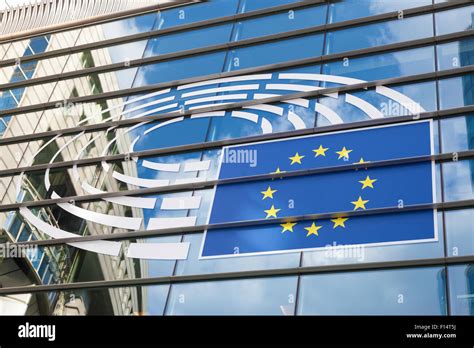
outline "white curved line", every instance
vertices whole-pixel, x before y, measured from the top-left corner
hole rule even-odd
[[[168,126],[167,125],[182,121],[184,120],[184,117],[177,117],[179,118],[174,118],[160,123],[148,129],[144,132],[144,135],[146,135],[155,130],[164,126]]]
[[[195,226],[196,222],[196,216],[191,216],[189,217],[182,217],[160,218],[151,218],[147,226],[147,230],[155,230],[168,228],[187,227],[191,226]]]
[[[319,103],[316,103],[315,107],[315,111],[319,113],[323,116],[332,124],[341,124],[345,122],[342,119],[336,112],[324,105]]]
[[[267,119],[263,118],[262,117],[261,129],[263,134],[267,134],[272,133],[273,129],[272,125]]]
[[[129,196],[121,196],[119,197],[114,197],[104,198],[104,200],[113,203],[121,205],[126,206],[145,209],[154,209],[156,202],[156,198],[137,197]],[[90,185],[86,182],[82,182],[81,187],[87,192],[93,194],[97,194],[108,193],[98,189]]]
[[[277,77],[280,79],[297,79],[302,80],[321,81],[344,84],[352,84],[363,83],[367,81],[363,80],[341,76],[331,75],[320,74],[302,73],[282,73]]]
[[[247,106],[249,107],[244,107],[244,109],[252,109],[269,112],[275,114],[279,116],[282,116],[284,112],[284,109],[281,107],[276,106],[272,105],[264,104],[257,104],[259,105]]]
[[[369,118],[373,119],[377,119],[385,117],[384,116],[381,111],[380,111],[375,107],[371,104],[362,99],[355,96],[347,93],[346,95],[345,93],[345,100],[347,103],[352,105],[359,109],[369,116]]]
[[[57,205],[63,209],[71,214],[81,218],[85,220],[104,225],[133,230],[139,230],[143,219],[140,218],[125,217],[119,216],[99,213],[85,209],[79,207],[73,204],[67,203],[58,203]],[[57,198],[61,198],[57,193],[53,191],[51,196],[53,199]]]
[[[398,102],[400,104],[414,115],[418,115],[418,114],[426,111],[421,105],[405,95],[397,91],[387,87],[383,86],[376,86],[376,92]]]
[[[131,243],[127,250],[126,256],[132,258],[146,259],[159,260],[186,260],[189,252],[190,243],[185,242],[183,243]]]
[[[228,100],[247,99],[248,95],[246,94],[229,94],[227,95],[221,95],[206,97],[189,100],[185,101],[184,105],[191,105],[206,102],[215,101]]]
[[[191,196],[189,197],[167,197],[163,198],[162,203],[160,209],[163,210],[178,210],[187,209],[185,210],[194,209],[199,209],[201,202],[201,196]]]
[[[210,160],[205,160],[207,161],[200,161],[190,162],[186,162],[184,166],[184,172],[204,171],[205,171],[209,170],[211,162]]]
[[[182,98],[186,98],[205,94],[216,93],[233,91],[254,90],[258,90],[260,85],[256,84],[252,84],[250,85],[240,85],[221,87],[216,88],[212,88],[185,93],[182,94]]]
[[[214,111],[216,112],[201,113],[195,114],[191,116],[191,119],[197,118],[212,117],[218,117],[225,116],[226,112],[227,111]],[[222,105],[221,103],[220,105]]]
[[[180,164],[178,163],[165,163],[153,162],[145,160],[142,161],[142,166],[150,169],[158,171],[171,172],[179,172],[180,168]]]
[[[57,239],[61,238],[80,237],[79,235],[69,232],[63,230],[50,225],[37,217],[27,208],[21,207],[19,210],[21,215],[35,227],[42,232],[52,238]],[[109,241],[94,241],[90,242],[66,243],[69,245],[84,250],[112,256],[118,256],[121,249],[121,243]]]
[[[213,80],[209,80],[195,83],[187,84],[182,86],[178,86],[176,90],[181,90],[191,88],[198,87],[215,84],[225,83],[230,82],[234,82],[254,80],[267,80],[272,78],[272,74],[258,74],[254,75],[249,75],[232,77],[215,79]]]
[[[246,112],[240,111],[232,111],[231,116],[232,117],[244,119],[250,121],[254,123],[257,123],[258,121],[258,115],[253,113]]]
[[[177,108],[178,106],[177,102],[172,104],[169,104],[164,106],[149,110],[139,114],[132,117],[130,118],[137,118],[149,115],[149,114],[153,114],[153,113],[162,111],[170,109]]]
[[[301,117],[296,114],[295,113],[290,111],[288,115],[288,119],[290,123],[292,123],[295,129],[297,130],[306,128],[306,126],[304,122],[301,118]]]
[[[115,171],[112,174],[113,177],[118,180],[125,183],[137,186],[149,188],[154,187],[160,187],[169,185],[169,180],[165,180],[145,179],[137,177],[133,177],[119,173]]]

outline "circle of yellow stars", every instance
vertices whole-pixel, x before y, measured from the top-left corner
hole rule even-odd
[[[311,225],[304,227],[307,232],[307,237],[314,236],[319,236],[319,230],[324,226],[318,225],[316,221],[312,221]],[[348,217],[338,216],[330,220],[333,224],[333,229],[346,227],[345,223],[350,219]],[[374,183],[378,180],[367,175],[365,179],[358,181],[362,185],[361,190],[365,190],[367,188],[374,189]],[[338,160],[343,160],[348,161],[353,150],[344,147],[339,151],[334,151],[338,156]],[[370,201],[359,196],[357,200],[351,202],[354,206],[353,210],[355,211],[359,209],[366,210],[366,204]],[[279,190],[273,189],[270,185],[263,191],[261,191],[262,196],[262,200],[273,199],[275,194]],[[274,218],[278,218],[278,213],[282,210],[277,208],[272,204],[270,208],[264,211],[266,215],[265,219]],[[290,232],[290,233],[294,232],[294,227],[299,223],[291,221],[288,221],[280,225],[282,228],[281,233]],[[314,157],[326,157],[326,152],[331,149],[320,144],[316,149],[312,150],[314,153]],[[295,165],[300,165],[305,155],[301,155],[297,151],[294,156],[289,157],[290,162],[290,166]],[[279,168],[278,166],[272,174],[286,173]],[[362,158],[354,164],[361,164],[368,163]]]

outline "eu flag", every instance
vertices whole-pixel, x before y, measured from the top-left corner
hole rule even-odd
[[[403,211],[404,206],[433,203],[435,195],[434,176],[434,165],[431,159],[417,162],[369,168],[336,171],[291,177],[217,185],[209,218],[210,224],[260,219],[288,218],[282,223],[245,227],[207,230],[204,236],[201,257],[217,257],[298,251],[323,248],[329,245],[379,245],[436,241],[437,235],[435,213],[434,209],[415,211]],[[220,179],[320,168],[431,155],[433,151],[432,121],[420,121],[404,124],[369,128],[227,147],[222,152],[219,174]],[[341,212],[365,210],[398,207],[400,212],[385,214],[370,214],[362,216],[344,216]],[[303,215],[330,213],[331,219],[302,221],[292,221],[291,217]]]

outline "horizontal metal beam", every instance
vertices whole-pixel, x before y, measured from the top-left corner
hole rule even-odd
[[[324,25],[258,37],[187,50],[142,58],[78,70],[41,77],[20,81],[7,83],[0,85],[0,91],[37,85],[77,78],[91,75],[105,73],[153,64],[166,61],[226,50],[283,40],[289,38],[293,38],[322,32],[327,25]],[[420,39],[387,45],[371,47],[363,49],[324,55],[312,58],[313,63],[324,63],[340,60],[344,58],[351,58],[363,55],[389,51],[398,50],[408,47],[412,48],[422,46],[455,40],[473,35],[474,31],[473,29],[465,31]]]
[[[82,132],[88,133],[107,129],[111,127],[124,127],[139,124],[137,123],[152,121],[165,121],[177,117],[183,117],[187,118],[193,115],[207,112],[240,109],[249,106],[265,103],[275,103],[293,99],[323,96],[332,93],[342,93],[351,91],[366,90],[380,85],[389,86],[418,82],[436,79],[455,77],[474,72],[474,65],[464,67],[435,72],[377,80],[368,82],[328,88],[307,92],[302,92],[292,93],[274,97],[233,103],[221,105],[212,106],[195,110],[190,110],[173,112],[136,118],[132,118],[95,124],[30,134],[12,137],[6,137],[0,138],[0,146],[5,145],[31,141],[57,135],[70,135]],[[84,102],[85,99],[95,98],[95,96],[89,96],[71,99],[67,103],[75,103]],[[8,111],[18,111],[21,109],[25,112],[35,111],[39,105],[34,105],[32,109],[30,106],[14,109]],[[51,108],[51,104],[56,105],[64,102],[56,102],[41,104],[45,109]],[[117,92],[105,94],[111,95]],[[0,113],[5,112],[0,110]]]
[[[70,283],[43,285],[34,285],[0,288],[0,295],[10,295],[26,293],[34,293],[54,291],[63,291],[83,289],[96,289],[154,285],[167,284],[177,284],[216,281],[291,276],[348,272],[396,269],[405,269],[421,267],[447,266],[454,265],[472,263],[474,262],[474,256],[459,256],[455,257],[444,257],[408,260],[375,262],[317,266],[313,266],[245,271],[187,275],[179,275],[145,278],[101,281],[93,281]]]
[[[212,188],[217,185],[225,185],[283,178],[322,174],[341,172],[362,169],[377,168],[391,166],[417,163],[429,161],[434,161],[438,163],[453,161],[467,160],[474,157],[474,150],[468,150],[454,153],[448,153],[426,156],[410,157],[362,163],[356,163],[344,165],[290,171],[283,173],[273,173],[253,175],[224,179],[218,179],[192,183],[178,184],[166,186],[146,188],[131,190],[108,192],[97,194],[91,194],[50,199],[45,199],[38,201],[30,201],[0,205],[0,212],[6,212],[25,207],[42,207],[54,205],[59,203],[76,202],[88,202],[97,201],[106,198],[129,196],[141,196],[151,194],[160,194],[181,192]]]
[[[41,60],[81,52],[87,50],[99,49],[140,40],[147,40],[164,35],[203,28],[215,25],[219,25],[225,23],[256,18],[290,10],[294,10],[325,3],[329,0],[308,0],[304,1],[277,6],[244,13],[206,20],[178,26],[125,36],[107,40],[96,42],[45,52],[23,57],[20,58],[22,62]],[[319,26],[321,32],[325,31],[345,28],[360,25],[364,25],[392,19],[398,19],[400,15],[400,11],[393,11],[382,14],[345,21],[335,23],[331,23]],[[450,9],[470,4],[470,0],[461,0],[454,2],[450,2],[405,9],[400,9],[403,13],[404,18],[437,11]],[[18,59],[7,59],[0,62],[0,67],[12,66],[17,64]]]
[[[328,213],[321,213],[291,216],[273,219],[259,219],[231,222],[212,224],[208,224],[185,227],[156,229],[152,230],[141,230],[125,232],[118,232],[111,234],[92,235],[53,239],[25,241],[26,242],[9,243],[21,246],[33,245],[42,246],[61,246],[67,243],[72,243],[105,240],[128,240],[133,239],[180,235],[198,233],[207,230],[238,228],[256,226],[275,225],[289,221],[293,222],[313,220],[326,220],[340,216],[347,217],[359,217],[386,214],[394,214],[430,210],[434,209],[440,211],[467,209],[474,207],[474,199],[469,200],[465,200],[449,202],[409,205],[402,207],[404,208],[395,207],[377,208],[365,210],[332,212]]]

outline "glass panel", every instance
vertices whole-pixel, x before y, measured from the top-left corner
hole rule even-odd
[[[456,41],[438,45],[437,47],[438,67],[441,70],[458,68],[464,66],[474,65],[474,38],[468,38],[460,41]]]
[[[327,42],[325,52],[328,54],[354,50],[390,44],[433,36],[432,15],[428,14],[420,16],[404,18],[404,19],[377,23],[330,32],[327,35]]]
[[[451,314],[454,315],[474,315],[474,266],[470,264],[463,265],[449,266],[448,268]]]
[[[460,77],[456,77],[444,79],[439,80],[439,84],[440,98],[441,109],[446,109],[460,107],[474,104],[474,74],[468,74]]]
[[[471,199],[474,198],[474,160],[463,160],[461,161],[443,163],[444,183],[445,197],[445,201],[451,201]]]
[[[441,124],[442,144],[442,152],[453,152],[464,151],[474,149],[474,115],[466,115],[468,116],[463,116],[448,118],[440,120]]]
[[[342,1],[334,1],[330,4],[329,23],[332,23],[370,16],[395,11],[416,7],[431,5],[431,0],[399,0],[395,1],[391,0],[344,0]]]
[[[149,42],[147,49],[145,53],[145,57],[156,56],[169,53],[188,50],[229,42],[233,24],[231,23],[221,25],[203,28],[199,28],[188,31],[175,33],[175,34],[162,35],[152,38]]]
[[[324,64],[322,73],[357,78],[368,81],[393,77],[398,77],[426,73],[435,71],[434,51],[433,47],[423,47],[414,49],[368,56],[357,58],[353,58]]]
[[[238,0],[211,0],[202,3],[173,8],[158,12],[158,18],[153,29],[163,29],[186,24],[202,21],[210,19],[232,15],[237,12]]]
[[[279,315],[294,315],[297,276],[292,277],[234,280],[215,282],[209,282],[178,284],[172,286],[168,302],[166,313],[168,315]]]
[[[257,66],[265,65],[294,60],[320,56],[322,53],[323,35],[319,34],[314,34],[306,36],[272,42],[264,44],[239,48],[230,51],[226,61],[226,71],[237,70]]]
[[[472,223],[474,220],[474,209],[464,209],[462,210],[451,210],[445,212],[445,219],[447,236],[448,256],[461,256],[474,254],[474,224]]]
[[[326,19],[326,6],[316,6],[299,9],[292,11],[274,14],[241,21],[236,23],[235,32],[233,40],[236,41],[261,36],[290,31],[324,24]]]
[[[371,271],[301,276],[300,289],[298,308],[298,314],[309,315],[445,315],[445,276],[442,268],[434,267],[432,268]]]
[[[474,6],[470,5],[472,6],[467,6],[439,12],[435,14],[436,32],[437,35],[442,35],[457,32],[473,29],[474,17]]]

